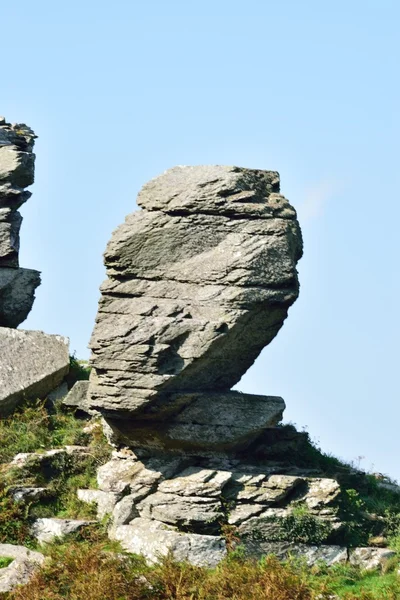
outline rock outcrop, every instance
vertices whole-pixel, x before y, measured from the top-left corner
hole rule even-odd
[[[1,351],[0,368],[0,418],[6,416],[12,412],[16,406],[27,400],[32,400],[45,397],[60,384],[69,369],[69,340],[61,336],[46,334],[40,331],[27,331],[0,327],[0,347]]]
[[[114,233],[105,254],[108,279],[103,285],[97,320],[91,342],[93,371],[89,391],[90,405],[104,415],[115,439],[134,447],[191,452],[243,449],[267,427],[274,425],[280,420],[284,406],[283,399],[248,395],[230,391],[280,329],[290,306],[298,296],[296,264],[302,253],[301,235],[295,211],[280,193],[278,173],[222,166],[175,167],[145,185],[137,198],[142,210],[130,215]]]
[[[32,194],[24,189],[34,183],[34,165],[35,157],[33,150],[35,135],[31,129],[23,124],[9,124],[0,116],[0,327],[16,327],[25,320],[32,307],[35,290],[40,283],[40,272],[19,267],[19,235],[22,219],[18,209]]]

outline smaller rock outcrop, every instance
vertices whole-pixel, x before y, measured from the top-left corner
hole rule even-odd
[[[26,331],[0,327],[0,351],[1,355],[0,368],[0,417],[4,417],[12,412],[16,406],[27,400],[32,400],[45,397],[61,383],[69,368],[69,340],[61,336],[46,334],[40,331]]]
[[[0,569],[0,593],[4,593],[12,591],[16,586],[28,583],[35,571],[44,563],[45,559],[44,555],[39,552],[31,550],[23,546],[11,544],[0,544],[0,557],[13,559],[10,566]]]
[[[40,282],[40,272],[19,267],[19,234],[22,221],[22,217],[18,211],[19,207],[30,198],[31,192],[24,190],[34,182],[34,168],[35,156],[33,152],[34,141],[36,137],[33,131],[24,124],[11,124],[6,122],[4,118],[0,116],[0,326],[14,328],[24,321],[31,310],[34,299],[34,293]]]

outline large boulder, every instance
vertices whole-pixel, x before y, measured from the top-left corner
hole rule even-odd
[[[23,124],[12,125],[6,122],[4,118],[0,118],[0,327],[16,327],[25,320],[32,307],[35,289],[40,283],[40,273],[31,269],[19,269],[19,234],[22,218],[17,209],[32,195],[24,189],[34,182],[34,165],[35,157],[33,150],[35,135],[31,129]]]
[[[205,446],[210,443],[210,428],[215,439],[216,426],[221,432],[231,405],[237,421],[238,438],[247,442],[261,432],[259,427],[278,421],[284,405],[277,412],[277,399],[260,401],[260,397],[243,395],[238,402],[237,393],[229,392],[283,325],[289,307],[297,298],[299,289],[296,264],[302,253],[301,235],[295,211],[279,192],[279,173],[221,166],[175,167],[145,185],[137,198],[143,210],[130,214],[113,235],[104,254],[108,278],[101,288],[102,295],[91,343],[93,368],[89,392],[89,404],[104,415],[116,435],[123,423],[125,440],[135,445],[137,429],[141,439],[161,431],[160,447],[168,447],[171,434],[164,428],[173,424],[172,446],[176,445],[178,430],[188,438],[203,425]],[[196,401],[200,406],[193,414],[208,413],[209,424],[188,416],[187,407]],[[246,414],[250,416],[243,432]],[[126,433],[132,424],[132,435]]]
[[[49,335],[39,331],[28,331],[5,328],[0,328],[0,346],[1,350],[0,373],[0,417],[6,416],[19,404],[26,400],[45,397],[61,383],[69,368],[69,339],[56,335]]]

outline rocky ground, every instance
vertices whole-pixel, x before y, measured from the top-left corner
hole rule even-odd
[[[398,562],[395,543],[400,519],[400,490],[389,481],[365,474],[324,455],[311,445],[306,434],[296,434],[292,426],[283,427],[279,444],[295,439],[299,449],[299,435],[303,449],[291,463],[271,459],[263,467],[250,461],[207,458],[165,456],[139,457],[127,448],[112,448],[104,438],[98,417],[73,413],[58,400],[53,403],[28,408],[0,424],[1,480],[0,557],[11,562],[0,570],[0,590],[5,593],[21,584],[31,585],[46,564],[53,547],[63,539],[85,546],[85,535],[103,535],[103,544],[116,544],[114,550],[118,556],[143,555],[150,565],[166,561],[190,562],[205,572],[234,559],[254,564],[264,555],[274,555],[285,562],[299,556],[311,573],[323,564],[330,566],[333,573],[340,568],[359,574],[356,583],[364,572],[374,573],[377,579],[394,578]],[[31,432],[31,437],[21,438],[22,431]],[[307,460],[308,468],[301,466]]]

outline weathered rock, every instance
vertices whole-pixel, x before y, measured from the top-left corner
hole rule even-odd
[[[325,545],[315,546],[303,544],[295,544],[288,542],[264,542],[260,541],[252,546],[246,546],[247,555],[258,557],[274,554],[279,560],[285,560],[290,556],[297,557],[301,557],[305,559],[308,565],[312,565],[322,561],[329,565],[347,562],[347,551],[346,547],[334,545]]]
[[[29,331],[0,328],[0,346],[1,350],[0,377],[2,384],[0,390],[0,416],[4,416],[10,413],[17,405],[26,400],[46,397],[51,391],[59,385],[69,368],[69,358],[68,339],[60,336],[45,334],[39,331]]]
[[[67,396],[68,392],[68,386],[67,384],[64,380],[58,387],[53,390],[48,394],[47,399],[51,404],[54,404],[60,402]]]
[[[18,258],[19,246],[19,232],[22,221],[22,218],[19,212],[6,208],[0,208],[0,267],[13,267],[18,268],[19,264]]]
[[[8,494],[12,497],[15,502],[27,503],[32,501],[36,501],[42,499],[52,496],[55,492],[44,487],[34,487],[14,486],[10,486],[7,490]]]
[[[182,530],[194,531],[198,533],[216,533],[220,528],[220,523],[224,518],[223,507],[218,499],[201,496],[182,496],[171,494],[166,494],[161,492],[157,492],[148,496],[136,506],[140,516],[144,518],[157,520],[167,524],[177,526]]]
[[[35,135],[32,130],[23,124],[10,125],[4,121],[0,125],[0,327],[16,327],[25,320],[32,306],[34,299],[34,291],[40,283],[40,272],[19,268],[18,254],[19,250],[19,234],[22,218],[17,209],[30,197],[30,193],[23,189],[34,182],[34,164],[35,156],[32,151]]]
[[[262,433],[265,428],[277,424],[281,419],[285,406],[284,401],[278,397],[259,396],[234,392],[222,394],[187,394],[186,399],[190,404],[177,415],[163,422],[156,423],[140,420],[124,420],[108,418],[107,422],[113,432],[113,440],[143,448],[156,449],[181,450],[187,452],[210,452],[235,450],[236,451],[246,448],[250,441]]]
[[[369,570],[381,568],[385,565],[388,560],[397,555],[394,551],[384,548],[362,547],[354,548],[350,553],[350,564],[360,567],[362,569]]]
[[[4,268],[0,266],[0,327],[10,327],[15,328],[26,319],[32,307],[35,296],[35,290],[40,284],[40,273],[34,270],[21,268],[16,269],[8,268]]]
[[[192,534],[183,534],[157,521],[140,518],[136,518],[128,525],[123,525],[112,530],[113,539],[120,541],[121,545],[126,551],[143,555],[150,564],[158,561],[170,552],[176,561],[188,561],[197,566],[215,567],[226,555],[226,549],[225,540],[219,536]]]
[[[73,386],[66,396],[63,398],[62,403],[65,406],[69,408],[75,408],[87,413],[93,416],[99,414],[98,411],[91,409],[89,405],[88,399],[88,395],[89,381],[85,380],[78,380]]]
[[[27,583],[30,579],[37,568],[44,563],[45,559],[44,555],[39,552],[31,550],[25,547],[11,544],[0,544],[0,557],[12,558],[13,562],[7,567],[0,569],[0,593],[5,593],[11,591],[16,587]]]
[[[94,503],[97,507],[97,518],[101,520],[108,514],[111,514],[118,501],[121,497],[121,494],[116,493],[112,492],[105,492],[101,490],[77,489],[77,495],[78,499],[89,504]]]
[[[74,533],[94,522],[93,521],[68,519],[50,518],[39,518],[32,524],[32,533],[39,543],[48,543],[59,537],[62,537],[69,534]]]
[[[137,198],[142,211],[128,216],[124,224],[115,231],[105,253],[105,261],[109,278],[103,285],[97,321],[91,342],[93,367],[89,392],[91,405],[102,412],[115,432],[122,428],[121,441],[162,448],[191,447],[196,450],[218,446],[224,450],[245,445],[260,435],[262,429],[277,422],[284,407],[283,400],[242,395],[230,391],[266,345],[275,337],[298,294],[296,263],[302,252],[301,235],[294,210],[279,192],[279,175],[274,172],[215,166],[211,167],[176,167],[145,185]]]

